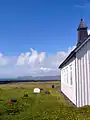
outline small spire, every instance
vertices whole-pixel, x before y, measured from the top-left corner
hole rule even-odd
[[[79,26],[77,30],[83,29],[83,28],[87,29],[88,28],[85,24],[82,18],[79,25]]]
[[[88,28],[84,22],[82,18],[81,20],[77,30],[78,32],[78,41],[77,46],[80,45],[87,39],[88,35],[87,28]]]
[[[83,21],[83,19],[80,20]]]

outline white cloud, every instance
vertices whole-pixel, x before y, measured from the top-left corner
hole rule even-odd
[[[90,35],[90,30],[88,30],[88,35]]]
[[[90,8],[90,2],[85,2],[87,3],[79,4],[75,5],[75,7],[84,9],[89,8]]]
[[[37,61],[39,65],[40,64],[43,62],[43,61],[45,57],[45,52],[41,52],[40,54],[36,53],[38,52],[36,51],[31,48],[30,51],[30,52],[25,53],[21,53],[21,54],[18,58],[18,60],[16,64],[17,65],[27,65],[34,66]],[[31,55],[30,56],[30,54],[31,54]]]
[[[1,53],[0,54],[0,66],[2,65],[4,67],[0,67],[0,73],[0,77],[10,77],[23,76],[27,75],[32,76],[49,75],[55,75],[60,74],[60,70],[58,68],[60,64],[67,56],[75,47],[74,45],[74,47],[70,47],[67,52],[62,51],[58,52],[54,55],[49,55],[47,56],[45,52],[41,52],[39,53],[35,50],[31,48],[30,51],[29,51],[25,53],[21,53],[21,55],[19,56],[13,56],[9,57],[5,56]]]
[[[46,72],[53,70],[50,68],[46,68],[42,67],[39,69],[45,72]]]
[[[0,66],[4,66],[7,65],[8,61],[7,60],[1,52],[0,55]]]

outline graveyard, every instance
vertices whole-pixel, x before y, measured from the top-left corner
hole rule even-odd
[[[89,106],[85,106],[80,108],[78,108],[75,106],[61,93],[60,88],[60,81],[54,81],[50,82],[29,82],[19,83],[1,84],[0,87],[0,120],[77,120],[85,120],[90,119],[90,108]]]

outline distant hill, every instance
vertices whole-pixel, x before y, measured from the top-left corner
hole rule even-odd
[[[60,76],[39,76],[35,77],[31,76],[21,76],[16,79],[18,80],[36,80],[38,81],[41,80],[39,81],[44,80],[60,80]]]
[[[13,78],[0,78],[0,84],[5,84],[17,82],[44,82],[49,81],[60,80],[60,76],[40,76],[36,77],[30,76],[19,76],[21,77]]]

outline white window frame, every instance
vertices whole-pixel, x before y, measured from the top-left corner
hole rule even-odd
[[[65,67],[64,69],[64,85],[65,83]]]
[[[68,67],[66,67],[66,76],[67,86],[68,84]]]
[[[72,63],[70,66],[70,82],[69,83],[71,87],[73,83],[73,81],[72,70],[73,72]]]

